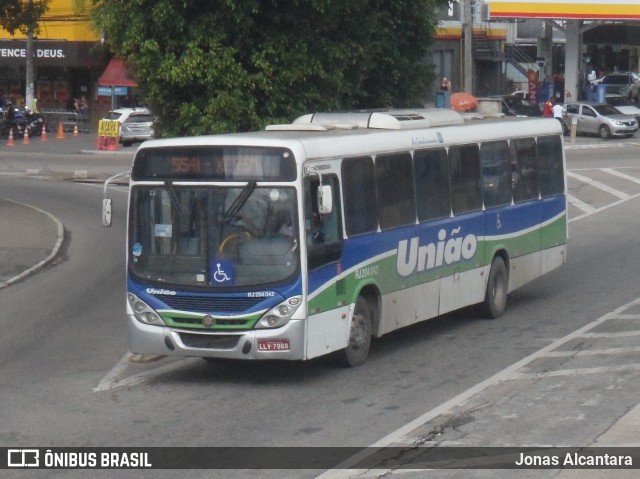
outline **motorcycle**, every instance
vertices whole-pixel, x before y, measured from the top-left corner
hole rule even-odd
[[[7,114],[6,111],[0,125],[0,135],[4,138],[8,138],[11,130],[13,130],[13,137],[23,137],[26,131],[28,136],[31,136],[30,127],[23,113],[17,110],[14,111],[13,119],[7,118]]]
[[[7,139],[12,128],[14,137],[20,138],[24,136],[26,131],[27,136],[30,137],[34,135],[38,136],[42,134],[43,129],[45,128],[44,119],[42,116],[29,111],[24,112],[16,109],[14,113],[13,120],[7,118],[6,111],[0,125],[0,136]]]
[[[28,127],[28,132],[29,136],[40,136],[44,128],[45,128],[44,117],[31,111],[27,111],[25,114],[25,119],[27,123]]]

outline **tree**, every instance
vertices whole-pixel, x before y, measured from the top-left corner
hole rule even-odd
[[[49,0],[0,0],[0,25],[12,35],[17,31],[27,35],[26,54],[27,52],[25,79],[26,84],[25,99],[26,104],[30,106],[33,104],[34,90],[33,40],[35,35],[39,30],[38,22],[48,9],[48,4]]]
[[[34,33],[38,31],[38,20],[47,12],[49,0],[0,0],[0,26],[12,35],[17,31],[26,34],[32,29]]]
[[[419,106],[424,102],[433,78],[431,66],[425,61],[436,23],[433,12],[436,4],[447,4],[446,0],[121,0],[92,0],[94,21],[99,31],[104,32],[114,54],[125,57],[131,64],[146,101],[158,117],[157,129],[162,136],[253,130],[274,122],[287,122],[304,112],[366,108]]]

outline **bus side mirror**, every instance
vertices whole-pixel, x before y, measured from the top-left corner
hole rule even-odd
[[[131,174],[127,171],[115,175],[105,181],[104,186],[103,198],[102,213],[102,227],[110,227],[112,224],[112,199],[107,197],[107,191],[109,184],[116,179],[125,178]]]
[[[333,209],[333,197],[331,185],[320,185],[318,190],[317,197],[318,212],[322,215],[330,214]]]
[[[104,198],[102,208],[102,227],[110,227],[112,224],[112,198]]]

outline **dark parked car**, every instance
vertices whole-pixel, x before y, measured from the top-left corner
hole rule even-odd
[[[533,105],[518,95],[496,95],[491,97],[502,100],[502,112],[507,116],[532,117],[540,116],[543,114],[537,105]]]

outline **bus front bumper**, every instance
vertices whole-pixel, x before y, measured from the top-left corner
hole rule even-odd
[[[143,354],[185,356],[256,360],[273,359],[300,360],[305,358],[304,337],[305,320],[290,320],[284,327],[273,329],[263,329],[237,332],[233,331],[213,332],[198,330],[190,330],[143,324],[131,315],[127,315],[131,353]]]

